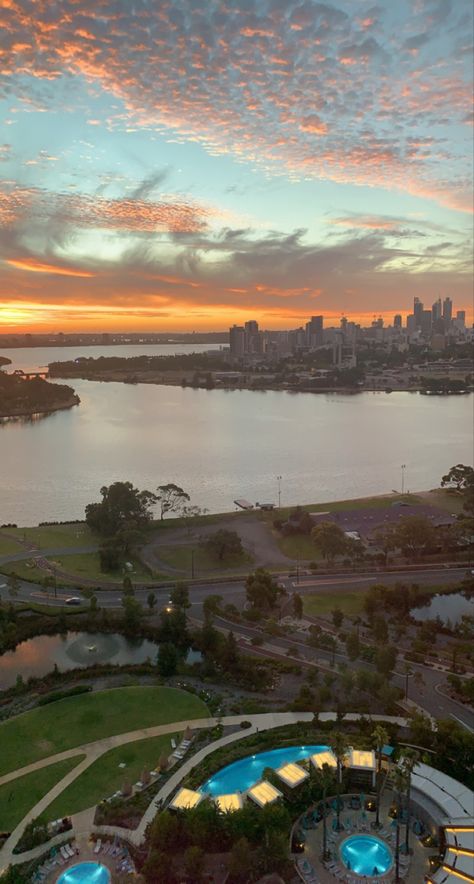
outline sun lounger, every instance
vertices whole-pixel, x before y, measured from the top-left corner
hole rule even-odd
[[[97,839],[94,849],[94,853],[96,854],[100,852],[102,844],[102,840],[100,839],[101,838]]]
[[[72,857],[75,856],[75,851],[69,843],[65,845],[66,852],[70,855],[68,856]]]

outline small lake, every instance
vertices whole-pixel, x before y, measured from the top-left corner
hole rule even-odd
[[[40,677],[52,671],[55,664],[62,673],[75,668],[82,668],[95,664],[109,663],[119,665],[144,663],[148,660],[155,663],[159,649],[157,643],[141,638],[126,637],[119,634],[111,634],[76,632],[69,632],[63,636],[57,635],[52,636],[42,635],[20,643],[14,651],[8,651],[0,657],[0,691],[15,684],[17,676],[21,675],[25,681],[31,676]],[[190,650],[185,662],[192,663],[201,658],[200,653]]]
[[[418,621],[435,620],[438,616],[445,624],[449,620],[453,626],[460,622],[463,615],[467,615],[474,616],[474,597],[468,597],[462,593],[452,593],[454,594],[434,595],[428,604],[411,610],[411,616]]]

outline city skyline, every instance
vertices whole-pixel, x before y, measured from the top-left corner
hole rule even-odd
[[[405,322],[415,296],[427,306],[448,296],[472,321],[471,177],[471,4],[465,0],[405,0],[398,4],[332,0],[326,4],[296,0],[254,0],[235,6],[212,0],[202,8],[176,0],[151,5],[142,0],[128,6],[112,0],[95,3],[67,0],[54,8],[42,0],[4,0],[0,16],[4,37],[1,107],[4,124],[0,147],[0,327],[4,332],[215,331],[252,319],[267,328],[281,329],[298,326],[315,314],[336,325],[343,314],[365,326],[381,315],[387,324],[399,313]]]

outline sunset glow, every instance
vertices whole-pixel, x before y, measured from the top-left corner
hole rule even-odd
[[[472,172],[471,59],[472,10],[470,1],[407,0],[375,6],[368,0],[328,0],[327,4],[294,0],[253,0],[243,5],[211,0],[199,6],[178,0],[126,4],[105,0],[97,7],[86,0],[66,0],[53,9],[47,0],[21,0],[0,4],[3,133],[0,145],[0,326],[12,331],[218,330],[251,317],[267,328],[295,327],[316,312],[337,323],[342,313],[362,322],[409,312],[415,295],[428,304],[447,295],[472,318]]]

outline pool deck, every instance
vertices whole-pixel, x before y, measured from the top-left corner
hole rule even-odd
[[[328,815],[327,822],[328,846],[334,860],[339,859],[339,846],[351,834],[371,834],[387,843],[393,854],[394,848],[391,838],[394,837],[395,828],[391,826],[392,819],[387,815],[394,797],[389,789],[384,795],[381,803],[380,818],[382,829],[389,833],[389,837],[384,837],[380,832],[371,829],[370,824],[375,818],[375,813],[366,812],[364,820],[361,809],[357,811],[344,808],[339,817],[344,825],[349,818],[352,823],[352,833],[347,829],[337,835],[332,830],[332,821],[335,814]],[[305,831],[306,841],[304,853],[295,855],[295,859],[302,856],[312,865],[320,884],[332,884],[341,877],[332,873],[322,865],[321,859],[323,844],[323,827],[320,821],[316,828]],[[420,884],[429,870],[428,856],[433,854],[433,848],[424,848],[416,836],[411,832],[410,845],[413,852],[410,858],[410,862],[406,873],[400,873],[400,879],[408,884]],[[391,871],[377,877],[361,876],[348,870],[346,878],[366,884],[370,882],[387,881],[394,878],[394,864]],[[404,843],[405,827],[401,824],[400,843]],[[339,860],[339,868],[344,866]]]

